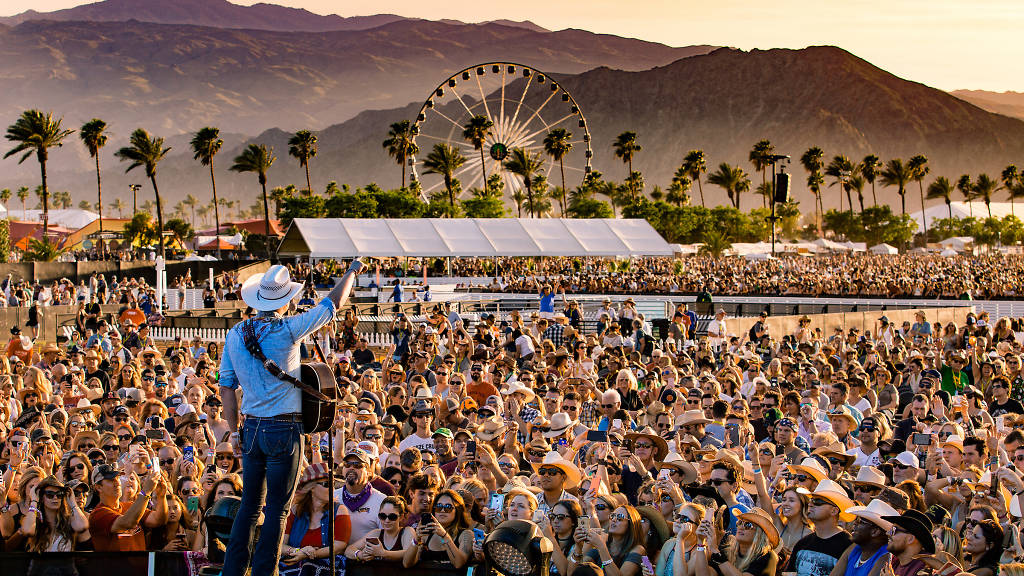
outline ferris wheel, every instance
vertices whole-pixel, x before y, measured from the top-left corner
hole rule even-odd
[[[419,181],[424,197],[444,188],[444,178],[430,172],[426,159],[437,143],[454,147],[466,160],[455,173],[465,194],[470,188],[484,188],[484,176],[499,175],[504,184],[505,194],[512,194],[523,188],[522,180],[504,166],[516,148],[535,155],[544,162],[544,172],[551,187],[564,185],[568,190],[577,187],[591,170],[591,137],[585,116],[572,95],[558,82],[536,68],[508,62],[489,62],[460,70],[440,83],[421,106],[412,131],[419,153],[408,160],[411,180]],[[481,124],[480,116],[484,117],[489,128],[479,147],[464,137],[464,131],[471,121]],[[566,150],[557,162],[544,145],[552,132]]]

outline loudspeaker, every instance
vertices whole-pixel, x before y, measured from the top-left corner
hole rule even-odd
[[[783,172],[776,174],[774,193],[775,192],[774,202],[778,203],[784,203],[789,201],[790,193],[790,174]]]

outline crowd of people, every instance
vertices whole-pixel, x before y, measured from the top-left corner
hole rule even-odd
[[[302,315],[330,313],[335,318],[320,330],[303,332],[307,356],[322,342],[342,400],[331,431],[307,435],[300,444],[296,496],[284,505],[279,572],[302,575],[329,565],[332,542],[338,569],[369,561],[452,570],[488,562],[484,541],[504,520],[530,520],[553,545],[549,570],[563,575],[758,576],[792,573],[812,576],[1024,573],[1024,506],[1024,340],[1017,321],[970,314],[957,324],[931,324],[924,313],[900,327],[882,317],[874,331],[813,332],[802,321],[786,334],[772,334],[763,318],[745,334],[731,334],[723,310],[704,334],[697,334],[691,312],[680,304],[666,334],[655,334],[643,316],[614,309],[593,333],[573,321],[578,312],[548,294],[539,312],[469,322],[439,307],[422,325],[396,318],[391,348],[373,351],[357,332],[355,314],[322,301]],[[192,570],[225,553],[205,522],[223,500],[240,497],[247,483],[242,456],[275,448],[234,428],[224,409],[238,406],[234,382],[248,377],[215,341],[155,341],[129,301],[119,313],[92,317],[75,339],[18,347],[27,338],[16,329],[0,366],[0,491],[0,541],[5,551],[170,551],[188,554]],[[740,265],[687,261],[703,274],[810,275],[811,259]],[[980,259],[968,273],[934,263],[952,277],[992,283],[1015,269],[1006,262]],[[832,273],[868,287],[877,263],[850,257]],[[53,297],[77,299],[78,289],[56,286]],[[109,287],[108,294],[132,292],[130,285]]]

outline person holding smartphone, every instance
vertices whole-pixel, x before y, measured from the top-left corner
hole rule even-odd
[[[420,522],[416,529],[416,535],[412,546],[404,550],[403,565],[407,568],[417,565],[422,561],[431,561],[449,565],[458,570],[466,565],[473,552],[474,534],[469,528],[469,516],[463,499],[457,492],[450,490],[443,490],[434,499],[431,514],[423,514]]]
[[[381,527],[369,531],[366,536],[352,543],[345,551],[346,557],[352,560],[363,562],[374,560],[380,560],[397,562],[402,560],[406,549],[412,548],[415,538],[415,529],[403,526],[408,512],[407,504],[404,499],[398,496],[388,496],[382,502],[377,515]]]

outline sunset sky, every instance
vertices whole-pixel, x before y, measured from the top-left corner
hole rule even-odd
[[[1024,42],[1018,41],[1024,26],[1024,3],[1019,0],[816,0],[778,0],[770,3],[735,0],[701,2],[694,0],[640,0],[632,2],[605,0],[518,0],[514,2],[482,2],[475,0],[394,1],[377,3],[347,3],[328,0],[271,0],[278,4],[300,7],[322,14],[333,13],[349,16],[386,12],[432,19],[449,18],[467,21],[498,19],[531,20],[549,29],[576,28],[645,39],[675,46],[706,44],[732,46],[744,49],[781,47],[796,48],[825,43],[839,46],[899,76],[946,90],[962,88],[1024,91],[1024,75],[1020,74],[1024,57]],[[11,15],[30,8],[46,12],[85,3],[79,0],[4,0],[0,5],[1,15]],[[257,0],[234,0],[240,4],[253,4]]]

